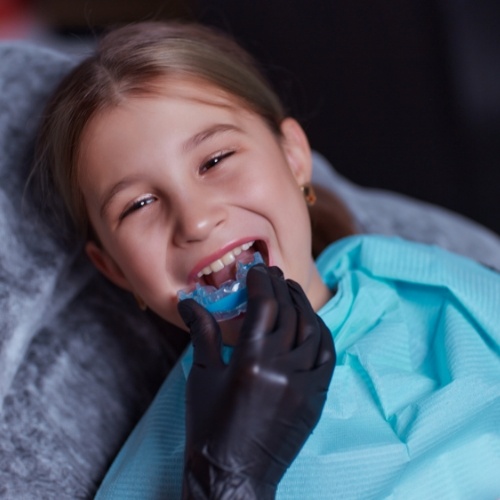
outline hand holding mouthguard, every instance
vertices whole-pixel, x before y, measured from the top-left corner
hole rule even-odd
[[[291,280],[286,280],[277,268],[269,268],[258,265],[248,272],[248,308],[232,356],[227,364],[222,360],[220,327],[211,314],[193,300],[179,302],[178,310],[190,331],[193,344],[193,363],[188,379],[186,391],[186,442],[183,499],[211,499],[242,498],[250,500],[274,500],[279,482],[317,423],[321,414],[335,363],[335,352],[331,333],[314,311],[301,287]]]
[[[180,301],[187,299],[193,299],[199,304],[206,308],[214,316],[217,321],[227,320],[236,317],[246,311],[247,301],[247,296],[246,277],[249,269],[257,264],[262,264],[263,260],[260,252],[253,253],[253,261],[246,263],[236,262],[236,276],[234,280],[229,280],[225,282],[218,288],[208,285],[203,286],[198,283],[193,291],[189,291],[180,290],[177,295]]]

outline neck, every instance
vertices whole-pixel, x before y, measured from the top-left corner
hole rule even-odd
[[[313,308],[316,312],[322,307],[331,299],[334,294],[334,292],[328,288],[322,279],[315,265],[314,266],[313,273],[311,279],[311,283],[307,291],[307,295]]]

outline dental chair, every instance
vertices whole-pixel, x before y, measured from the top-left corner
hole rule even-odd
[[[153,314],[141,312],[131,297],[109,283],[94,270],[82,252],[82,243],[68,230],[62,231],[58,217],[42,211],[28,180],[33,161],[36,130],[46,101],[60,79],[77,62],[75,57],[35,45],[3,42],[0,48],[0,497],[16,499],[55,498],[62,499],[91,498],[121,445],[154,396],[156,391],[188,342],[188,335],[159,320]],[[474,222],[446,210],[398,194],[360,187],[337,173],[327,159],[314,153],[314,182],[328,189],[345,205],[360,232],[395,235],[440,246],[471,257],[492,268],[500,269],[500,238]]]

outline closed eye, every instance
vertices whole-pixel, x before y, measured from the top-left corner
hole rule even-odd
[[[153,196],[149,195],[135,201],[130,205],[126,208],[120,216],[120,221],[132,213],[139,210],[148,205],[149,205],[157,200],[157,198]]]
[[[228,151],[220,152],[210,158],[202,164],[200,168],[200,172],[205,172],[209,170],[217,165],[225,159],[233,155],[235,152],[234,150],[230,150]]]

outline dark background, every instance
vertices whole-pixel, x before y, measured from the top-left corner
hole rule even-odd
[[[398,191],[460,212],[500,232],[500,2],[495,0],[372,0],[363,2],[350,0],[150,0],[119,2],[112,0],[39,0],[35,2],[38,12],[54,32],[69,39],[95,33],[107,25],[143,19],[178,17],[197,20],[226,30],[257,57],[292,114],[299,119],[308,133],[312,147],[326,156],[338,171],[359,184]]]

